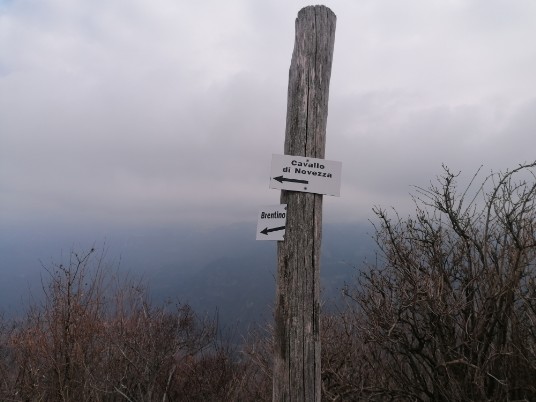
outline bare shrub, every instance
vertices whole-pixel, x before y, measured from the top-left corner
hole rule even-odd
[[[97,255],[93,249],[85,254],[71,253],[68,263],[45,268],[48,276],[43,281],[43,302],[32,305],[24,319],[9,333],[0,329],[0,365],[2,400],[81,401],[114,401],[233,400],[244,380],[242,366],[233,357],[224,340],[217,338],[216,320],[208,317],[199,317],[187,304],[152,306],[145,286],[108,270],[103,266],[103,254]]]
[[[247,363],[246,370],[248,382],[247,387],[242,390],[243,400],[248,401],[272,401],[273,371],[273,349],[274,345],[273,332],[273,326],[269,326],[252,328],[243,344],[243,352]]]
[[[12,368],[13,368],[12,358],[12,351],[10,345],[10,338],[12,327],[4,318],[4,316],[0,313],[0,400],[6,400],[13,386],[14,376]]]
[[[492,174],[471,195],[471,186],[460,194],[456,187],[456,175],[446,169],[438,184],[426,189],[417,189],[415,216],[403,219],[395,213],[393,217],[382,209],[374,209],[379,221],[376,237],[381,257],[377,265],[363,275],[358,286],[348,289],[347,296],[354,301],[359,315],[359,337],[366,350],[372,377],[369,383],[386,398],[423,401],[467,401],[536,400],[535,317],[536,197],[535,162],[501,174]],[[382,376],[387,376],[389,381],[381,381]]]
[[[379,384],[385,384],[385,373],[378,369],[374,356],[369,355],[374,351],[364,344],[360,330],[360,320],[359,313],[348,308],[344,308],[329,314],[325,314],[321,319],[322,359],[321,363],[322,375],[322,401],[344,401],[365,400],[379,398],[384,394]]]
[[[31,306],[26,317],[12,337],[12,346],[19,369],[15,386],[15,395],[21,399],[36,400],[72,400],[74,396],[91,395],[91,386],[86,380],[91,377],[91,370],[98,369],[99,357],[98,349],[103,337],[103,320],[104,308],[101,259],[97,260],[97,266],[92,277],[89,277],[89,266],[94,250],[82,255],[73,252],[67,265],[60,264],[47,269],[49,283],[42,282],[44,297],[42,303]]]

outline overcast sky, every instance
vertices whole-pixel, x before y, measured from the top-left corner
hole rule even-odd
[[[268,189],[271,154],[283,152],[288,76],[294,37],[294,21],[300,9],[311,3],[285,0],[0,0],[0,226],[53,222],[131,225],[196,223],[211,224],[254,221],[259,207],[279,203],[279,191]],[[326,221],[356,221],[370,219],[373,205],[406,207],[412,185],[424,186],[440,172],[442,162],[470,177],[482,163],[485,171],[508,168],[536,158],[536,2],[532,0],[336,0],[324,2],[337,16],[325,158],[343,162],[341,197],[324,197]]]

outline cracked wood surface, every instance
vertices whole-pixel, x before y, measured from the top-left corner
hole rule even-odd
[[[273,401],[321,401],[319,313],[320,315],[320,252],[322,229],[322,195],[281,190],[281,203],[287,204],[287,221],[284,241],[278,243],[278,266],[275,308]],[[336,15],[326,6],[309,6],[299,11],[296,21],[295,43],[289,73],[286,131],[284,149],[284,154],[318,158],[324,158],[329,91],[336,22]]]

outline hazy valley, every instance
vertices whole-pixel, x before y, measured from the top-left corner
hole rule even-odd
[[[0,283],[0,309],[6,316],[16,316],[25,310],[32,297],[36,301],[41,293],[41,277],[46,278],[47,273],[44,267],[65,262],[71,250],[82,252],[94,247],[98,250],[105,249],[104,261],[108,270],[126,273],[147,283],[152,299],[158,303],[166,301],[188,303],[199,313],[217,314],[223,327],[239,325],[241,329],[253,322],[262,322],[271,318],[271,308],[276,286],[276,242],[255,241],[255,223],[242,223],[211,229],[204,229],[188,227],[159,229],[103,230],[91,229],[83,233],[67,228],[50,231],[32,230],[30,237],[25,230],[5,230],[0,235],[3,279]],[[337,298],[343,285],[354,278],[358,268],[374,254],[375,246],[371,237],[372,229],[371,224],[324,224],[321,275],[322,296],[324,301],[330,302]]]

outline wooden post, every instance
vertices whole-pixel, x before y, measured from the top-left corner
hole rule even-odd
[[[284,241],[278,243],[278,269],[275,314],[273,402],[292,401],[320,402],[321,397],[320,338],[320,294],[319,283],[322,222],[322,195],[281,190],[281,204],[287,204],[287,218]],[[286,133],[284,148],[284,154],[317,158],[324,158],[328,102],[336,20],[335,14],[326,6],[308,6],[299,11],[296,21],[296,34],[289,75]]]

